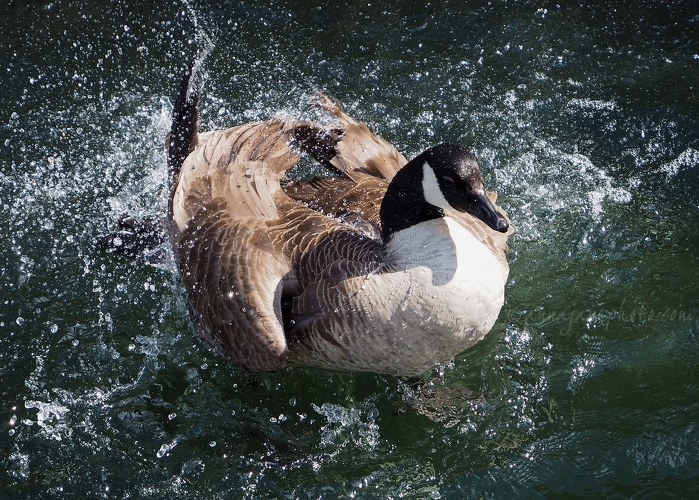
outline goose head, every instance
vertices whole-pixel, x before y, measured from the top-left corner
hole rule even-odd
[[[479,219],[492,229],[502,233],[507,232],[509,225],[506,219],[488,198],[478,164],[472,154],[462,147],[454,144],[443,143],[425,151],[406,164],[396,175],[389,186],[381,206],[381,217],[384,241],[388,240],[394,233],[425,221],[441,217],[450,212],[468,213]]]

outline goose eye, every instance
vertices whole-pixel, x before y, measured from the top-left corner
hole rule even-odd
[[[452,186],[455,184],[455,180],[451,177],[447,176],[443,176],[442,180],[445,186]]]

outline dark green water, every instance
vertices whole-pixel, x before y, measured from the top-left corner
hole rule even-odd
[[[571,494],[605,497],[694,496],[699,490],[699,6],[698,2],[580,2],[377,2],[348,5],[316,2],[9,2],[0,0],[0,479],[0,497],[383,498],[544,497]],[[165,208],[163,139],[183,64],[208,49],[202,127],[209,129],[272,116],[278,110],[296,116],[316,116],[306,102],[318,89],[338,97],[353,116],[364,121],[410,157],[436,142],[455,141],[473,149],[517,230],[511,241],[511,276],[500,321],[482,342],[424,378],[435,392],[416,395],[401,379],[294,369],[251,379],[210,353],[193,335],[173,267],[148,268],[96,250],[92,238],[113,228],[118,214],[162,215]]]

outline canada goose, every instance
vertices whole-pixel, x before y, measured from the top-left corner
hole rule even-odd
[[[486,193],[477,161],[462,147],[446,143],[430,148],[409,162],[395,148],[344,113],[337,103],[320,94],[318,104],[334,115],[337,125],[331,128],[304,121],[272,119],[209,132],[197,132],[198,91],[189,90],[189,73],[182,83],[176,102],[167,146],[170,175],[169,236],[196,330],[216,351],[251,372],[275,370],[287,366],[305,366],[348,371],[365,371],[406,376],[422,374],[437,363],[446,362],[481,339],[492,328],[502,306],[509,268],[505,255],[509,225],[503,212],[494,204],[495,194]],[[331,170],[333,176],[295,183],[284,178],[285,172],[297,163],[301,149]]]

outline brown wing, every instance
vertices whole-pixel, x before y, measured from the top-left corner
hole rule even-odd
[[[286,343],[281,322],[280,300],[283,287],[283,278],[289,269],[288,264],[278,257],[265,232],[254,222],[233,220],[224,201],[220,198],[207,203],[191,220],[191,227],[183,232],[178,243],[178,262],[184,284],[188,292],[188,303],[194,324],[201,337],[221,354],[253,372],[282,368],[285,360]]]
[[[322,213],[343,221],[372,238],[380,238],[381,225],[379,216],[380,206],[388,184],[398,170],[406,164],[407,160],[391,145],[380,137],[372,133],[365,124],[355,121],[344,112],[338,103],[323,94],[318,94],[317,104],[332,113],[337,119],[337,127],[329,129],[310,124],[299,126],[294,131],[296,141],[301,148],[338,175],[327,178],[318,178],[308,182],[292,182],[284,186],[287,195]]]
[[[221,353],[252,372],[281,368],[285,362],[286,342],[281,320],[281,296],[291,264],[269,238],[267,221],[279,219],[276,197],[285,197],[280,190],[278,180],[285,170],[296,162],[297,156],[289,150],[290,130],[293,125],[277,120],[261,123],[251,123],[223,131],[201,134],[196,148],[183,163],[173,202],[173,215],[176,226],[173,241],[181,276],[188,292],[190,310],[199,334]]]
[[[173,214],[175,222],[181,231],[186,221],[209,200],[220,198],[225,201],[232,216],[237,220],[265,220],[278,217],[275,198],[280,194],[279,179],[287,169],[297,163],[298,156],[289,149],[290,137],[295,124],[277,120],[265,122],[253,122],[229,129],[199,134],[197,147],[187,158],[183,164],[173,202]]]
[[[312,209],[336,219],[371,238],[376,239],[381,239],[380,207],[388,182],[368,176],[359,182],[343,177],[336,177],[316,178],[309,182],[290,182],[284,188],[285,193],[291,198],[302,202]]]
[[[336,101],[319,92],[317,100],[318,105],[332,113],[339,123],[340,138],[335,147],[335,155],[330,163],[351,178],[357,181],[361,180],[362,174],[369,174],[387,181],[391,180],[397,171],[408,162],[394,147],[379,136],[372,133],[364,123],[358,122],[347,115]]]
[[[358,321],[356,315],[362,315],[361,307],[370,305],[355,300],[353,296],[360,291],[367,277],[382,270],[382,246],[379,241],[363,238],[353,231],[337,230],[323,233],[318,240],[300,257],[297,276],[303,292],[294,298],[290,309],[284,313],[288,330],[287,335],[291,342],[299,342],[309,347],[314,344],[326,342],[337,344],[338,340],[331,336],[341,319],[346,322]],[[352,332],[351,327],[343,331]],[[347,311],[352,311],[352,315],[347,315]],[[348,306],[349,301],[353,303],[352,307]],[[298,344],[293,350],[299,350]]]

